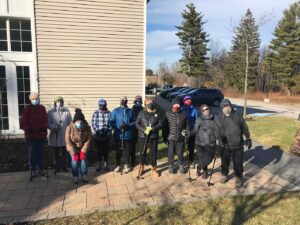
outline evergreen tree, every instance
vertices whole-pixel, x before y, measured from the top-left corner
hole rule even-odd
[[[270,48],[274,51],[270,55],[268,60],[272,60],[273,86],[277,86],[281,89],[283,89],[289,93],[290,91],[299,92],[300,90],[300,49],[300,2],[298,1],[290,6],[289,8],[283,12],[284,16],[279,22],[275,30],[274,34],[275,38],[271,42]]]
[[[180,61],[182,66],[182,72],[188,75],[188,77],[195,77],[200,78],[203,83],[204,79],[203,79],[207,74],[207,65],[206,65],[208,46],[207,48],[208,41],[209,43],[208,37],[209,35],[203,30],[203,26],[205,23],[203,20],[203,15],[197,12],[194,4],[189,4],[185,6],[188,8],[182,13],[183,20],[181,26],[175,26],[179,30],[176,34],[179,38],[181,42],[179,44],[183,52],[182,57]]]

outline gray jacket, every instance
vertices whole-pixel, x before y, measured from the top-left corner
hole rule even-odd
[[[49,146],[66,146],[65,137],[66,132],[66,128],[69,126],[72,121],[72,118],[70,113],[68,109],[62,107],[58,113],[56,106],[52,108],[52,109],[48,111],[48,125],[50,130],[49,141]]]

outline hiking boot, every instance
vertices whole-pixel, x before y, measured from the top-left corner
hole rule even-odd
[[[78,177],[73,177],[73,183],[77,185],[79,180]]]
[[[237,177],[236,179],[235,186],[237,188],[239,188],[243,186],[243,182],[242,178]]]
[[[139,164],[141,165],[138,166],[138,170],[137,177],[140,177],[144,172],[144,165]]]
[[[128,164],[125,164],[124,167],[124,173],[128,173],[130,170],[130,168]]]
[[[82,177],[82,181],[85,183],[88,183],[88,176],[87,175],[83,175]]]
[[[196,177],[200,177],[201,173],[199,172],[201,171],[199,166],[197,163],[195,167],[196,169],[195,173],[196,171]]]
[[[227,175],[222,175],[221,178],[220,183],[224,184],[225,183],[227,182],[229,178],[228,177]]]
[[[175,172],[173,166],[174,165],[169,165],[168,168],[169,174],[175,174]]]
[[[205,179],[209,178],[208,177],[208,171],[207,170],[203,170],[202,178]]]
[[[150,174],[154,177],[159,177],[159,174],[158,174],[156,166],[153,166],[152,169],[152,174]]]
[[[115,172],[121,172],[121,166],[117,166],[114,171]]]
[[[181,174],[184,174],[185,172],[184,165],[179,165],[179,170]]]

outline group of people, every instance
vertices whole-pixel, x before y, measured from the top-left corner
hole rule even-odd
[[[54,99],[54,107],[47,112],[44,106],[40,104],[39,94],[31,93],[29,97],[31,104],[24,108],[21,121],[21,127],[25,132],[26,141],[30,155],[30,164],[33,175],[44,175],[43,166],[43,146],[48,135],[46,131],[50,130],[48,144],[52,147],[55,158],[55,171],[67,171],[67,158],[70,158],[73,178],[73,183],[78,184],[80,174],[84,183],[88,182],[87,151],[94,146],[98,154],[98,161],[97,172],[110,170],[108,165],[111,140],[116,145],[116,166],[114,171],[127,173],[136,167],[136,149],[139,149],[140,156],[137,169],[137,177],[144,175],[144,166],[147,161],[147,148],[150,152],[152,169],[150,175],[158,177],[160,173],[157,169],[157,156],[159,133],[161,129],[163,141],[168,147],[168,170],[170,174],[177,173],[173,155],[177,154],[179,172],[183,174],[187,172],[184,163],[184,150],[186,145],[189,153],[189,165],[196,168],[196,175],[206,180],[208,176],[208,166],[215,156],[217,147],[220,149],[222,174],[221,183],[228,182],[229,166],[232,158],[234,172],[236,176],[236,186],[240,187],[243,183],[243,160],[244,144],[250,149],[252,144],[246,122],[240,114],[235,111],[228,99],[224,99],[220,105],[221,111],[217,116],[213,115],[208,105],[201,105],[198,110],[192,103],[191,96],[186,96],[183,100],[183,107],[176,98],[172,103],[172,109],[161,116],[152,98],[145,99],[144,104],[141,96],[135,96],[133,108],[128,108],[128,100],[126,96],[120,97],[120,106],[109,112],[107,101],[101,97],[98,102],[98,109],[92,114],[91,128],[81,110],[77,107],[73,120],[69,111],[64,105],[64,100],[60,96]],[[198,160],[195,164],[194,149],[196,149]]]

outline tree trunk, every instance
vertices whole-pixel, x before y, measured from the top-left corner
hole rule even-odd
[[[249,50],[248,41],[246,44],[246,61],[245,76],[244,93],[244,104],[243,117],[246,118],[247,108],[247,97],[248,81],[248,72],[249,56]]]

